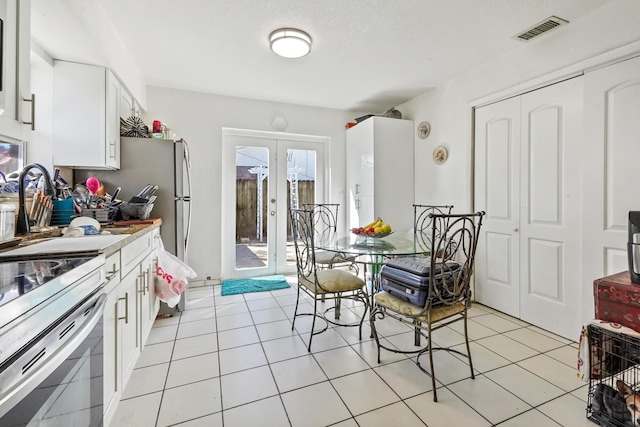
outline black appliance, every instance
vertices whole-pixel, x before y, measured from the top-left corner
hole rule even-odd
[[[103,417],[103,327],[102,322],[106,296],[103,291],[105,279],[104,267],[105,257],[96,253],[54,258],[10,260],[0,258],[0,335],[3,344],[0,348],[0,426],[26,426],[63,425],[101,426]]]
[[[640,284],[640,211],[629,211],[628,234],[628,242],[627,246],[628,250],[628,262],[631,282]]]

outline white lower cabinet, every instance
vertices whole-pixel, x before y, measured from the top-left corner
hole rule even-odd
[[[140,353],[140,337],[138,324],[142,322],[140,318],[139,296],[138,292],[141,280],[139,270],[136,269],[128,274],[121,282],[118,288],[118,303],[119,307],[118,328],[122,331],[118,335],[122,362],[121,371],[122,382],[125,386],[130,376]]]
[[[156,238],[159,234],[159,229],[154,229],[108,257],[106,261],[106,276],[108,281],[104,290],[108,294],[104,317],[104,426],[110,425],[126,386],[148,337],[159,308],[159,301],[155,296],[154,282],[156,273],[157,253],[155,246]]]
[[[105,286],[105,291],[108,295],[103,318],[103,323],[104,327],[103,334],[103,397],[104,403],[105,425],[110,421],[122,395],[121,379],[119,374],[118,367],[121,366],[120,355],[116,350],[119,346],[118,329],[117,325],[118,321],[118,286],[120,283],[120,251],[108,257],[106,261],[106,274],[107,282]]]

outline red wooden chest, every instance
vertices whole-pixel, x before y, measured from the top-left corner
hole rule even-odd
[[[598,319],[618,323],[640,332],[640,284],[636,284],[632,282],[628,271],[624,271],[613,275],[594,280],[595,319]]]

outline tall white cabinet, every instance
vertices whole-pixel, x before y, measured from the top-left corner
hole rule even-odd
[[[389,224],[396,230],[410,230],[413,225],[414,179],[414,158],[413,121],[381,117],[371,117],[348,129],[346,134],[347,222],[349,228],[357,227],[368,223],[379,217]]]

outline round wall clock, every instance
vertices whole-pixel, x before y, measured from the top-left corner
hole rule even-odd
[[[447,159],[448,155],[447,149],[442,146],[438,146],[434,149],[433,154],[433,160],[436,164],[440,164],[444,163]]]
[[[430,133],[431,127],[429,123],[425,121],[421,121],[423,122],[420,122],[417,128],[417,133],[419,138],[423,139],[427,138]]]

